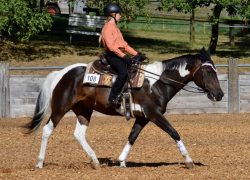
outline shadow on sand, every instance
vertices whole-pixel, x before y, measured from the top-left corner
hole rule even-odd
[[[158,162],[154,163],[148,162],[134,162],[128,161],[127,163],[126,161],[126,166],[131,168],[142,167],[151,167],[168,166],[173,166],[180,165],[185,166],[185,163],[175,162],[169,162],[171,163],[163,162]],[[113,160],[110,158],[98,158],[98,159],[100,162],[100,164],[104,165],[104,164],[110,167],[118,166],[120,165],[118,161]],[[208,166],[200,162],[194,162],[195,166]]]

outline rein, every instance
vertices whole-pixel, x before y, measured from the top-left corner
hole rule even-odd
[[[199,88],[186,84],[185,84],[181,82],[175,80],[171,78],[166,77],[167,80],[168,78],[168,80],[182,85],[187,86],[198,91],[198,92],[185,89],[184,86],[182,89],[188,92],[197,93],[206,93],[206,90],[204,90],[198,87]],[[218,71],[209,63],[204,63],[202,64],[196,68],[196,69],[193,74],[194,77],[195,74],[201,67],[206,66],[211,66],[216,73]],[[162,75],[156,74],[154,73],[138,67],[132,66],[131,68],[137,69],[148,73],[159,77]],[[168,84],[162,81],[160,81],[161,83],[166,84]],[[153,77],[148,77],[151,78]]]

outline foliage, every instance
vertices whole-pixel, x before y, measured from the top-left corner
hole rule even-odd
[[[175,9],[181,12],[185,12],[186,13],[191,12],[191,10],[196,8],[197,7],[221,5],[223,9],[227,9],[226,10],[230,16],[239,15],[245,18],[245,17],[250,18],[250,7],[249,0],[191,0],[161,0],[162,6],[168,10],[170,10]]]
[[[209,6],[213,7],[213,15],[209,17],[210,20],[212,24],[212,29],[210,43],[210,49],[211,53],[215,53],[218,39],[218,34],[219,28],[218,24],[219,24],[220,15],[223,9],[225,9],[231,17],[232,16],[239,15],[246,19],[247,18],[249,18],[250,8],[250,6],[248,0],[193,0],[195,1],[187,0],[161,0],[162,5],[169,10],[176,9],[179,11],[187,13],[190,12],[196,8],[196,7]]]
[[[123,21],[128,22],[130,22],[135,19],[138,15],[141,15],[146,12],[144,10],[145,6],[149,3],[149,0],[118,0],[114,1],[106,0],[88,0],[88,5],[92,7],[96,7],[101,9],[103,10],[106,5],[111,2],[113,2],[117,3],[122,7],[123,11]]]
[[[249,20],[250,20],[250,5],[249,0],[244,0],[246,1],[242,1],[242,5],[240,9],[239,10],[239,14],[242,14],[246,21]]]
[[[35,8],[36,6],[36,1],[34,0],[1,0],[0,3],[0,33],[1,35],[10,37],[13,40],[17,42],[28,42],[30,38],[38,34],[39,32],[47,30],[51,27],[52,23],[52,19],[49,14],[45,11],[40,12],[39,10]]]

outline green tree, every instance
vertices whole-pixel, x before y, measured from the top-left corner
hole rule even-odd
[[[249,0],[244,0],[243,2],[242,0],[242,4],[241,7],[239,11],[239,14],[242,15],[243,19],[244,17],[245,23],[246,25],[248,20],[249,22],[250,18],[250,5]]]
[[[1,0],[0,3],[0,34],[2,34],[2,36],[6,36],[12,39],[13,41],[18,42],[28,42],[30,39],[32,37],[43,31],[48,30],[51,28],[52,24],[52,19],[50,15],[45,11],[40,11],[37,7],[36,9],[37,1],[35,0]]]
[[[212,12],[213,10],[213,12],[210,18],[212,26],[212,29],[210,43],[209,47],[211,53],[215,53],[218,40],[219,24],[220,16],[223,9],[225,9],[231,17],[238,14],[245,18],[249,18],[250,10],[249,4],[248,0],[196,0],[192,1],[188,0],[161,0],[163,7],[169,9],[167,10],[177,9],[177,10],[182,12],[189,13],[194,9],[197,7],[209,6],[213,6]]]
[[[88,5],[91,7],[95,7],[101,9],[101,13],[102,12],[104,8],[108,3],[113,2],[118,3],[121,7],[123,10],[123,17],[122,19],[125,23],[126,24],[134,20],[139,15],[141,15],[146,12],[144,10],[145,6],[149,3],[149,0],[118,0],[114,1],[106,0],[88,0]]]
[[[200,6],[201,7],[207,4],[205,3],[207,2],[197,0],[193,1],[177,0],[161,0],[161,2],[164,8],[165,8],[169,11],[172,11],[170,10],[175,9],[179,11],[179,12],[190,13],[191,13],[190,18],[190,39],[191,43],[194,43],[195,41],[195,11],[196,7]]]

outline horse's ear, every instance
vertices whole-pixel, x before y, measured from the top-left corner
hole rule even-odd
[[[210,57],[211,55],[210,46],[207,51],[207,53]],[[203,46],[203,48],[204,48],[204,47]]]
[[[201,50],[201,53],[204,54],[206,54],[209,58],[211,56],[210,49],[210,47],[208,47],[207,51],[204,46]]]
[[[210,55],[210,50],[209,47],[207,51],[204,46],[203,46],[201,50],[201,54],[206,54]]]
[[[200,56],[201,60],[205,62],[206,61],[211,60],[210,56],[210,52],[209,47],[207,51],[205,48],[206,47],[203,47],[200,52]]]

